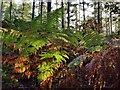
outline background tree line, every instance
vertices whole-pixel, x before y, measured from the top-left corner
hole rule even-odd
[[[93,28],[102,30],[107,34],[111,34],[114,31],[119,31],[120,13],[120,6],[119,8],[120,3],[118,2],[104,2],[96,1],[92,0],[87,2],[86,0],[77,0],[72,2],[60,0],[62,1],[60,2],[57,0],[49,0],[49,2],[44,2],[41,0],[33,0],[29,1],[25,0],[21,0],[21,2],[20,4],[16,4],[14,0],[2,0],[1,5],[1,11],[2,21],[6,20],[13,21],[17,18],[22,19],[29,21],[33,20],[36,17],[40,16],[44,17],[44,15],[46,15],[50,12],[58,8],[62,8],[62,18],[61,18],[58,26],[62,28],[70,28],[74,30],[80,30],[84,29],[89,26]],[[89,8],[93,8],[93,10],[94,11],[89,11],[88,9],[92,10],[92,9]],[[87,15],[88,11],[90,14],[91,15]],[[88,25],[85,25],[86,21]],[[3,28],[4,26],[4,21],[3,23]]]

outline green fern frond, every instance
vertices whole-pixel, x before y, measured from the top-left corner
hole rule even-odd
[[[37,49],[38,51],[40,47],[41,48],[47,44],[47,40],[46,42],[44,39],[41,39],[34,41],[31,45]]]
[[[52,58],[54,55],[51,53],[46,52],[46,53],[38,55],[41,56],[41,60],[48,58]]]

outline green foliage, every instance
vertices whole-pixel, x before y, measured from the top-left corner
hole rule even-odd
[[[87,31],[83,39],[83,43],[81,43],[85,46],[83,47],[87,49],[87,52],[100,51],[104,49],[105,48],[104,43],[104,39],[103,41],[104,36],[101,32],[101,34],[96,31],[98,30],[95,31],[91,30],[87,30]]]
[[[83,37],[83,32],[79,31],[75,31],[74,33],[64,31],[66,32],[64,33],[68,36],[66,37],[65,37],[68,42],[72,45],[76,47],[79,45],[81,46],[79,47],[77,48],[80,48],[86,49],[86,52],[100,51],[104,49],[105,49],[105,43],[104,45],[105,41],[102,39],[104,38],[104,34],[102,32],[101,34],[96,31],[98,30],[94,31],[96,30],[86,30],[86,33]]]
[[[56,51],[54,52],[48,52],[50,53],[46,52],[44,54],[40,54],[41,58],[41,60],[45,60],[46,59],[51,58],[53,59],[49,62],[43,62],[42,64],[38,66],[39,76],[38,74],[38,79],[39,83],[41,81],[43,81],[47,79],[47,77],[51,76],[54,72],[56,70],[61,66],[59,66],[60,62],[64,62],[62,61],[66,62],[65,58],[69,59],[67,58],[70,58],[65,54],[63,53],[65,52]]]
[[[63,37],[65,41],[69,43],[69,44],[74,46],[75,48],[77,46],[79,42],[79,37],[80,39],[81,35],[78,37],[76,36],[82,32],[77,32],[77,30],[74,34],[74,32],[69,30],[66,30],[62,32],[62,39]],[[60,36],[61,36],[61,35],[60,34]]]
[[[61,12],[61,9],[59,9],[55,11],[49,13],[48,17],[43,17],[41,20],[41,16],[36,17],[33,21],[29,22],[25,22],[24,20],[20,19],[15,19],[15,20],[12,24],[8,22],[7,24],[8,24],[10,28],[7,32],[3,31],[3,37],[2,35],[3,41],[4,42],[5,42],[7,46],[4,47],[3,52],[6,52],[4,51],[6,47],[9,48],[9,44],[10,45],[14,43],[14,50],[19,50],[19,54],[25,55],[29,56],[33,54],[40,57],[39,61],[40,60],[42,60],[42,62],[37,64],[36,68],[38,68],[38,80],[41,81],[45,80],[49,76],[53,74],[54,72],[54,70],[56,70],[60,67],[59,64],[63,62],[66,62],[66,57],[68,60],[68,56],[65,53],[65,51],[59,49],[55,50],[51,50],[43,48],[46,46],[50,43],[52,42],[53,48],[58,46],[62,46],[62,43],[66,42],[64,36],[68,38],[69,40],[68,36],[63,33],[62,34],[62,30],[58,30],[57,24],[56,21],[57,18],[61,18],[61,14],[58,12]],[[58,38],[60,42],[56,43],[53,42],[56,40],[58,40]],[[45,53],[36,53],[40,51],[40,50]],[[49,61],[45,61],[48,59],[50,59]],[[22,68],[25,67],[24,65]],[[50,18],[50,19],[48,18],[49,16]],[[50,48],[49,46],[48,48]]]
[[[80,31],[74,31],[66,29],[58,28],[59,23],[57,19],[62,17],[61,11],[62,13],[61,8],[49,13],[48,16],[41,17],[41,16],[36,17],[35,19],[30,22],[27,22],[21,19],[15,19],[15,21],[10,23],[8,21],[8,26],[11,28],[6,31],[3,30],[3,36],[2,34],[3,42],[7,43],[5,47],[3,47],[3,52],[5,52],[9,49],[9,45],[13,44],[14,42],[13,53],[15,49],[16,50],[19,50],[19,54],[30,56],[30,55],[34,55],[40,58],[38,59],[37,60],[37,64],[34,60],[31,64],[32,64],[36,63],[35,68],[37,69],[37,73],[38,77],[37,77],[39,82],[46,80],[49,76],[53,75],[54,71],[58,69],[59,68],[61,63],[66,62],[66,59],[70,59],[68,58],[72,55],[71,52],[75,53],[74,52],[74,49],[73,52],[70,48],[82,48],[86,50],[87,52],[91,52],[95,51],[99,49],[102,50],[103,48],[102,35],[100,34],[96,31],[91,30],[87,30],[86,34],[83,37],[83,33]],[[66,47],[67,45],[71,47],[69,48]],[[22,68],[23,68],[26,66],[24,65]],[[22,73],[25,72],[24,69]],[[80,63],[75,63],[78,64]]]

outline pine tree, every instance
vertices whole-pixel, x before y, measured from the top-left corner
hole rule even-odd
[[[62,10],[62,28],[64,28],[64,13],[63,8],[64,10],[64,5],[63,0],[62,0],[61,4]]]
[[[12,12],[12,0],[10,0],[10,20],[11,22]]]
[[[68,18],[67,16],[68,24],[68,29],[70,25],[70,2],[67,2],[68,6],[67,10]]]
[[[32,13],[32,21],[34,19],[35,11],[35,0],[33,0],[33,4]]]

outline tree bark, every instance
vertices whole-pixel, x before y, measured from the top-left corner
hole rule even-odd
[[[1,3],[0,10],[0,18],[1,16],[0,21],[0,27],[2,27],[2,21],[3,9],[3,0],[1,0],[1,1],[0,5]]]
[[[2,21],[3,9],[3,0],[1,0],[1,4],[0,13],[1,18],[0,21],[0,27],[2,27]]]
[[[68,19],[68,29],[70,25],[70,11],[69,13],[70,9],[70,2],[68,2],[67,15],[68,13],[67,21]]]
[[[112,32],[112,13],[110,9],[110,35]]]
[[[23,8],[22,13],[22,18],[24,18],[24,14],[25,4],[23,1],[23,6],[22,10]]]
[[[85,18],[85,6],[84,8],[85,4],[85,1],[83,0],[83,20],[87,20]]]
[[[100,2],[98,0],[98,24],[100,24]]]
[[[100,33],[102,28],[102,22],[101,17],[102,13],[101,10],[100,6],[101,8],[101,2],[100,4],[99,0],[98,1],[98,16],[97,14],[98,18],[98,22],[99,28],[98,29],[98,33]]]
[[[120,35],[120,15],[118,15],[118,35]]]
[[[78,16],[77,6],[75,6],[76,12],[75,10],[76,20],[75,24],[76,32],[78,27],[77,20],[78,22],[78,18],[77,14]]]
[[[62,28],[64,28],[64,5],[63,0],[62,1],[61,3],[62,7]]]
[[[94,1],[94,22],[97,23],[97,15],[98,17],[97,12],[97,3],[98,2]]]
[[[41,10],[41,17],[42,15],[42,11],[43,5],[43,1],[41,1],[41,7],[40,12]]]
[[[41,14],[40,12],[41,16],[41,24],[42,22],[42,16],[43,12],[42,14],[43,9],[42,11],[43,5],[43,1],[41,0],[41,9],[40,7]]]
[[[48,1],[50,2],[47,2],[47,12],[51,12],[51,0]]]
[[[80,17],[81,6],[80,3],[81,5],[80,0],[79,1],[79,26],[80,24],[80,20],[81,22]],[[81,28],[82,27],[79,27],[79,32]]]
[[[10,13],[9,11],[10,15],[10,20],[11,22],[12,10],[12,0],[10,0]]]
[[[43,0],[39,0],[39,7],[38,14],[39,16],[42,12]]]
[[[50,18],[49,13],[50,11],[51,13],[51,0],[49,0],[47,3],[47,24],[49,24],[49,22],[48,22]]]
[[[34,19],[35,11],[35,0],[33,0],[33,4],[32,13],[32,21]]]

